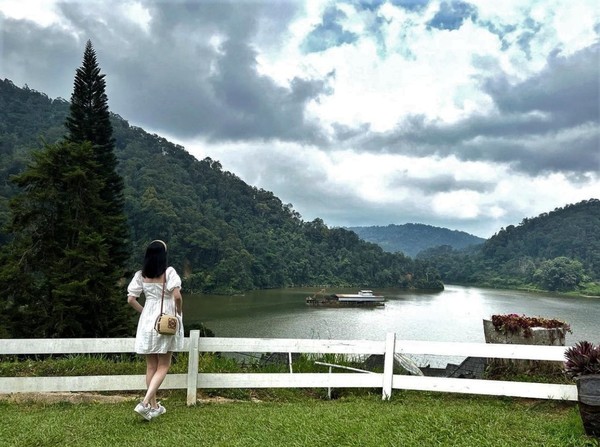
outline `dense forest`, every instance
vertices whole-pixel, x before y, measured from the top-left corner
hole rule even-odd
[[[600,203],[599,199],[591,199],[574,204],[570,204],[533,218],[525,218],[518,226],[510,225],[502,229],[481,245],[462,250],[457,250],[447,245],[429,249],[421,253],[417,258],[430,261],[435,264],[445,282],[486,285],[498,287],[519,287],[555,291],[579,291],[586,294],[600,295]]]
[[[422,251],[431,248],[446,245],[458,250],[482,243],[486,240],[465,232],[415,223],[410,223],[401,225],[392,224],[385,226],[348,227],[347,229],[355,232],[362,239],[369,242],[375,243],[382,247],[385,251],[392,252],[401,252],[406,255],[414,258]]]
[[[251,186],[223,168],[219,162],[211,159],[197,160],[182,147],[131,125],[118,115],[110,114],[115,143],[114,151],[118,161],[117,171],[124,180],[124,207],[130,234],[128,245],[131,256],[127,263],[126,278],[138,267],[146,245],[150,240],[160,238],[169,242],[170,262],[184,275],[184,288],[188,291],[219,293],[232,293],[248,289],[311,285],[422,288],[443,288],[438,274],[428,261],[411,259],[401,254],[387,253],[377,245],[360,240],[354,232],[341,228],[329,228],[320,218],[306,223],[290,204],[284,204],[271,192]],[[10,216],[9,202],[21,191],[10,177],[22,172],[32,159],[32,151],[41,149],[43,142],[54,143],[65,137],[65,119],[69,112],[70,103],[62,98],[50,99],[44,94],[25,87],[20,89],[9,80],[0,81],[0,244],[5,244],[12,238],[6,227]]]

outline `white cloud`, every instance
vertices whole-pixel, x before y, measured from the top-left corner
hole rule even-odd
[[[126,17],[128,17],[130,21],[138,25],[144,32],[148,33],[150,30],[151,15],[147,8],[140,2],[135,1],[133,2],[125,2],[120,5],[120,8]]]
[[[473,191],[468,191],[462,190],[460,191],[443,192],[435,195],[431,201],[432,208],[433,212],[441,216],[453,215],[461,219],[471,219],[479,217],[481,213],[478,203],[479,199],[478,194]]]
[[[326,124],[336,123],[351,126],[369,123],[373,131],[381,132],[392,129],[407,115],[421,114],[433,120],[437,119],[447,122],[455,122],[472,114],[491,110],[492,105],[487,95],[481,91],[478,81],[485,72],[473,63],[478,57],[496,61],[496,66],[521,81],[546,65],[546,56],[557,42],[557,37],[535,43],[534,57],[527,56],[517,44],[518,35],[508,36],[511,47],[502,51],[500,39],[487,29],[467,20],[459,30],[446,30],[428,29],[426,23],[436,11],[429,8],[424,15],[418,16],[387,4],[381,10],[389,22],[381,26],[385,47],[383,51],[375,35],[362,33],[357,43],[336,46],[323,51],[302,56],[298,51],[302,39],[311,29],[309,24],[315,21],[304,17],[291,25],[294,37],[285,45],[285,50],[272,57],[261,55],[261,73],[267,74],[283,84],[299,73],[309,77],[323,77],[330,73],[336,73],[330,82],[333,94],[310,104],[309,112]],[[344,26],[356,32],[365,29],[371,13],[349,14]],[[511,24],[521,16],[508,7],[502,18]],[[593,33],[593,27],[589,26],[586,32]],[[499,21],[496,14],[488,18]],[[547,21],[555,18],[545,17]]]
[[[59,15],[55,12],[54,2],[43,0],[30,0],[26,1],[20,0],[0,0],[0,11],[7,17],[15,19],[28,20],[35,22],[43,26],[48,26],[61,22]]]
[[[600,8],[595,0],[589,1],[580,1],[560,2],[556,3],[556,9],[551,21],[555,30],[557,39],[561,44],[563,54],[569,55],[586,47],[592,44],[598,40],[598,34],[594,31],[594,27],[600,20]]]

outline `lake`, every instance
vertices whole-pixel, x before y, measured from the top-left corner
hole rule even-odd
[[[314,293],[318,288],[302,288],[253,291],[241,296],[184,295],[184,313],[185,323],[202,322],[219,337],[354,339],[384,340],[387,332],[395,332],[398,340],[452,341],[461,342],[484,342],[482,319],[490,318],[492,314],[516,313],[531,316],[560,319],[571,325],[573,333],[567,335],[566,344],[570,345],[584,339],[596,343],[600,342],[600,299],[578,297],[574,298],[548,294],[447,285],[443,292],[423,292],[376,289],[375,293],[386,295],[386,305],[381,308],[312,308],[305,304],[305,297]],[[448,359],[430,358],[417,358],[417,362],[422,365],[443,366]],[[330,293],[337,292],[356,293],[355,289],[329,289]]]

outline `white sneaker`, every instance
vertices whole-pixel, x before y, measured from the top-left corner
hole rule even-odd
[[[149,404],[145,405],[141,402],[139,403],[138,403],[134,409],[134,411],[144,418],[145,420],[150,421],[152,417],[152,411],[153,411],[150,405]]]
[[[154,418],[166,413],[166,408],[160,404],[160,401],[157,408],[152,408],[150,414],[151,418]]]

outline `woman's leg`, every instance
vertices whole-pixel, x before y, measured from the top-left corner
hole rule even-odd
[[[159,361],[158,354],[147,354],[146,357],[147,368],[146,373],[146,385],[149,389],[152,379],[156,373],[158,367]],[[143,402],[145,405],[149,403],[154,406],[156,405],[155,396],[154,399],[146,400],[147,394]]]
[[[147,388],[150,384],[150,382],[156,371],[158,366],[158,354],[147,354],[146,357],[146,367],[147,365],[146,374],[146,382]]]
[[[150,403],[153,408],[157,408],[156,395],[157,391],[167,375],[171,362],[172,353],[169,352],[165,354],[157,354],[157,366],[155,371],[147,385],[148,387],[146,395],[144,399],[144,404]]]

